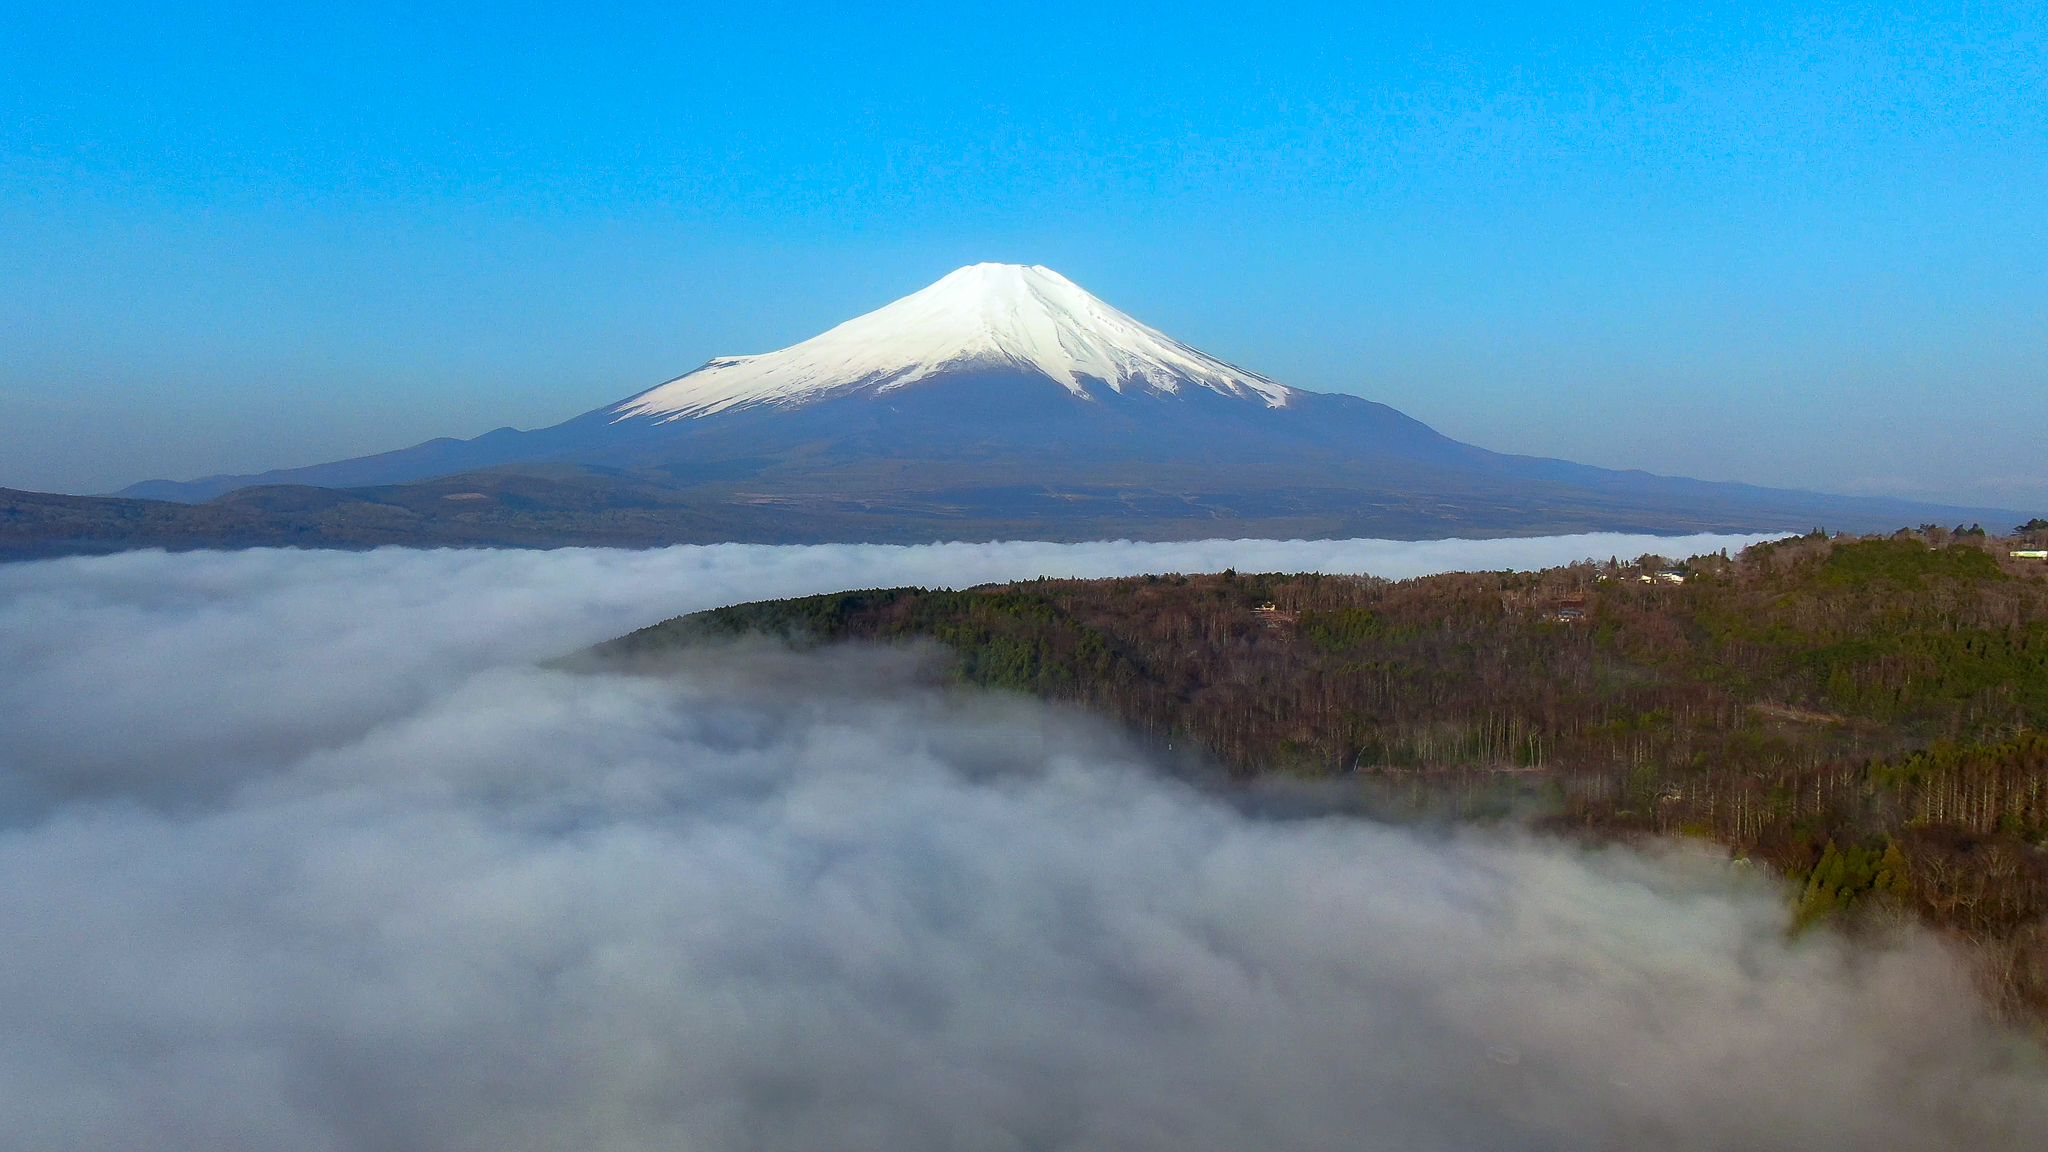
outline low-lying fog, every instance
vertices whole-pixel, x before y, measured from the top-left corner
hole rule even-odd
[[[546,672],[533,662],[677,613],[722,603],[850,587],[1171,570],[1370,570],[1386,575],[1715,549],[1731,541],[1589,538],[1487,542],[665,549],[659,551],[152,554],[0,566],[0,1100],[9,1147],[289,1149],[1809,1149],[2033,1147],[2048,1120],[2048,1074],[2034,1050],[1982,1023],[1957,965],[1929,938],[1853,950],[1821,934],[1788,945],[1777,893],[1702,853],[1634,854],[1477,833],[1448,839],[1344,818],[1262,821],[1157,774],[1107,725],[1032,701],[931,688],[914,653],[848,649],[798,656],[752,645],[698,655],[665,679]]]

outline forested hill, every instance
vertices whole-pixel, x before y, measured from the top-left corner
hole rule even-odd
[[[2048,1018],[2048,563],[2009,555],[2031,542],[1931,530],[1886,538],[1802,537],[1677,563],[1656,557],[1522,573],[1458,573],[1396,582],[1366,577],[1230,573],[1081,581],[1041,580],[954,592],[899,588],[742,605],[678,618],[600,646],[601,656],[633,656],[758,631],[804,643],[927,638],[953,649],[964,681],[1079,703],[1119,718],[1153,740],[1193,742],[1239,773],[1363,774],[1456,791],[1488,778],[1533,783],[1549,796],[1548,821],[1604,834],[1660,833],[1710,837],[1801,880],[1801,919],[1904,909],[1973,943],[2008,1006]]]

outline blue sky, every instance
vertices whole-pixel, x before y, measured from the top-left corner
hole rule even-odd
[[[781,347],[980,259],[1044,263],[1182,340],[1300,387],[1360,392],[1486,447],[1722,479],[2048,509],[2048,4],[1506,6],[1003,5],[469,6],[14,5],[0,13],[0,485],[87,492],[144,478],[296,465],[452,435],[553,423],[722,355]]]

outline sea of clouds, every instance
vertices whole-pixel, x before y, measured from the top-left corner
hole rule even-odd
[[[1955,959],[1924,936],[1853,948],[1822,934],[1787,941],[1780,895],[1704,853],[1599,851],[1499,833],[1443,836],[1342,817],[1262,819],[1156,771],[1109,725],[1028,700],[933,687],[916,651],[845,649],[801,655],[748,645],[697,654],[662,677],[574,674],[537,663],[676,613],[737,601],[866,586],[1215,569],[1419,572],[1717,550],[1742,540],[1584,537],[1515,541],[749,547],[658,550],[145,553],[0,566],[0,1101],[8,1147],[373,1150],[674,1149],[2015,1149],[2033,1147],[2048,1118],[2048,1073],[2037,1050],[1985,1022]]]

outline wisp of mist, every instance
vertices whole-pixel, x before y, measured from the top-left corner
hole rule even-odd
[[[1344,816],[1263,819],[1158,771],[1109,723],[1031,700],[940,685],[921,648],[791,651],[749,643],[688,654],[663,676],[574,673],[542,662],[677,613],[731,602],[857,587],[1220,569],[1421,572],[1715,550],[1744,540],[1581,537],[1511,541],[757,547],[606,550],[149,553],[0,566],[0,1110],[8,1147],[376,1150],[677,1149],[2025,1149],[2048,1128],[2048,1071],[2032,1044],[1987,1022],[1959,963],[1927,935],[1853,945],[1820,932],[1789,939],[1780,893],[1705,851],[1596,849],[1507,832],[1424,833]]]

